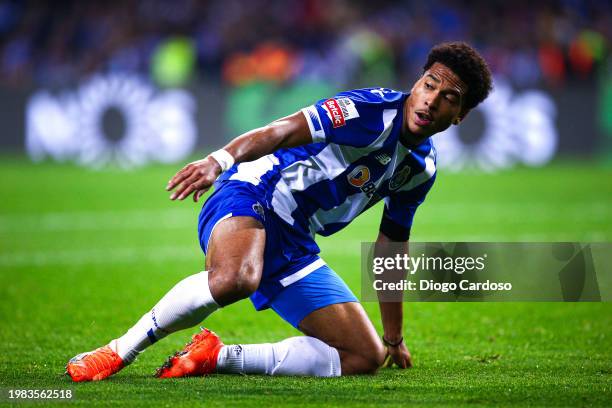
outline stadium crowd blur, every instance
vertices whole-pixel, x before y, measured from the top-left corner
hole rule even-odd
[[[390,84],[408,84],[418,74],[430,47],[440,41],[461,39],[469,41],[482,51],[496,74],[505,77],[517,86],[558,86],[570,81],[589,81],[604,72],[609,75],[612,32],[612,2],[595,0],[535,1],[474,1],[446,0],[412,1],[322,0],[287,1],[259,0],[199,0],[45,1],[2,0],[0,4],[0,85],[5,86],[53,86],[98,72],[127,71],[149,74],[168,85],[180,85],[181,80],[199,75],[237,85],[256,80],[283,81],[295,78],[325,80],[338,85],[355,83]],[[155,75],[161,65],[161,72],[181,72],[187,75]]]

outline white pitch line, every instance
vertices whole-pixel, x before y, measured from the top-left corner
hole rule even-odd
[[[0,268],[21,267],[37,267],[55,265],[63,265],[80,266],[92,264],[133,264],[145,262],[170,262],[177,259],[186,260],[204,259],[202,252],[195,246],[190,247],[166,245],[167,246],[135,247],[127,247],[96,249],[50,250],[27,251],[0,254]],[[476,234],[454,235],[450,236],[441,234],[423,235],[419,242],[569,242],[602,242],[611,240],[610,234],[602,231],[594,231],[577,236],[571,233],[539,233],[496,235]],[[360,256],[361,244],[365,240],[342,238],[340,242],[319,242],[322,258],[327,255]]]
[[[172,229],[193,228],[197,224],[198,210],[168,209],[170,210],[141,210],[86,212],[75,212],[19,215],[6,215],[0,216],[0,232],[35,231],[68,231],[142,229]]]
[[[33,231],[44,232],[111,230],[131,230],[188,229],[196,226],[199,209],[195,208],[148,210],[103,211],[65,212],[10,215],[0,215],[0,233],[25,233]],[[421,211],[427,211],[430,216],[421,219],[422,225],[450,225],[461,224],[467,221],[480,224],[498,224],[502,218],[505,224],[520,225],[528,223],[538,223],[562,220],[566,222],[612,222],[612,206],[608,203],[595,202],[575,204],[564,203],[557,206],[541,203],[507,203],[503,204],[473,203],[426,204]]]
[[[118,248],[91,249],[40,251],[17,252],[9,254],[0,254],[0,267],[46,266],[53,265],[69,265],[106,264],[130,264],[142,262],[163,262],[175,260],[181,260],[204,259],[203,253],[197,248],[189,248],[182,246],[157,246],[153,247],[131,248],[122,247]]]

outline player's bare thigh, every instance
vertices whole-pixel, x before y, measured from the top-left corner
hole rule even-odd
[[[215,227],[208,244],[206,260],[206,268],[209,272],[209,284],[213,298],[222,306],[227,305],[247,297],[256,290],[259,285],[263,268],[264,251],[266,236],[264,227],[256,218],[245,216],[231,217],[222,221]]]
[[[348,302],[327,306],[315,311],[305,317],[299,325],[300,330],[307,335],[317,338],[338,350],[340,355],[343,375],[374,373],[382,364],[385,357],[385,349],[374,327],[360,303],[354,302]]]

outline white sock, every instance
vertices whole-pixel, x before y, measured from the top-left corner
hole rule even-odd
[[[126,365],[130,363],[147,347],[171,333],[195,326],[220,307],[213,298],[208,285],[208,272],[204,271],[187,277],[174,286],[149,312],[142,316],[140,320],[121,337],[112,341],[110,345],[119,355]]]
[[[283,375],[332,377],[341,375],[341,369],[339,353],[336,349],[313,337],[302,336],[289,338],[277,343],[254,344],[244,345],[230,345],[222,347],[219,353],[217,361],[217,372],[224,373]]]

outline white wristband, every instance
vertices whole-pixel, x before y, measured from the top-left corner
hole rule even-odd
[[[210,156],[217,161],[221,168],[223,173],[234,165],[235,161],[234,157],[230,153],[223,149],[221,149],[211,153]]]

